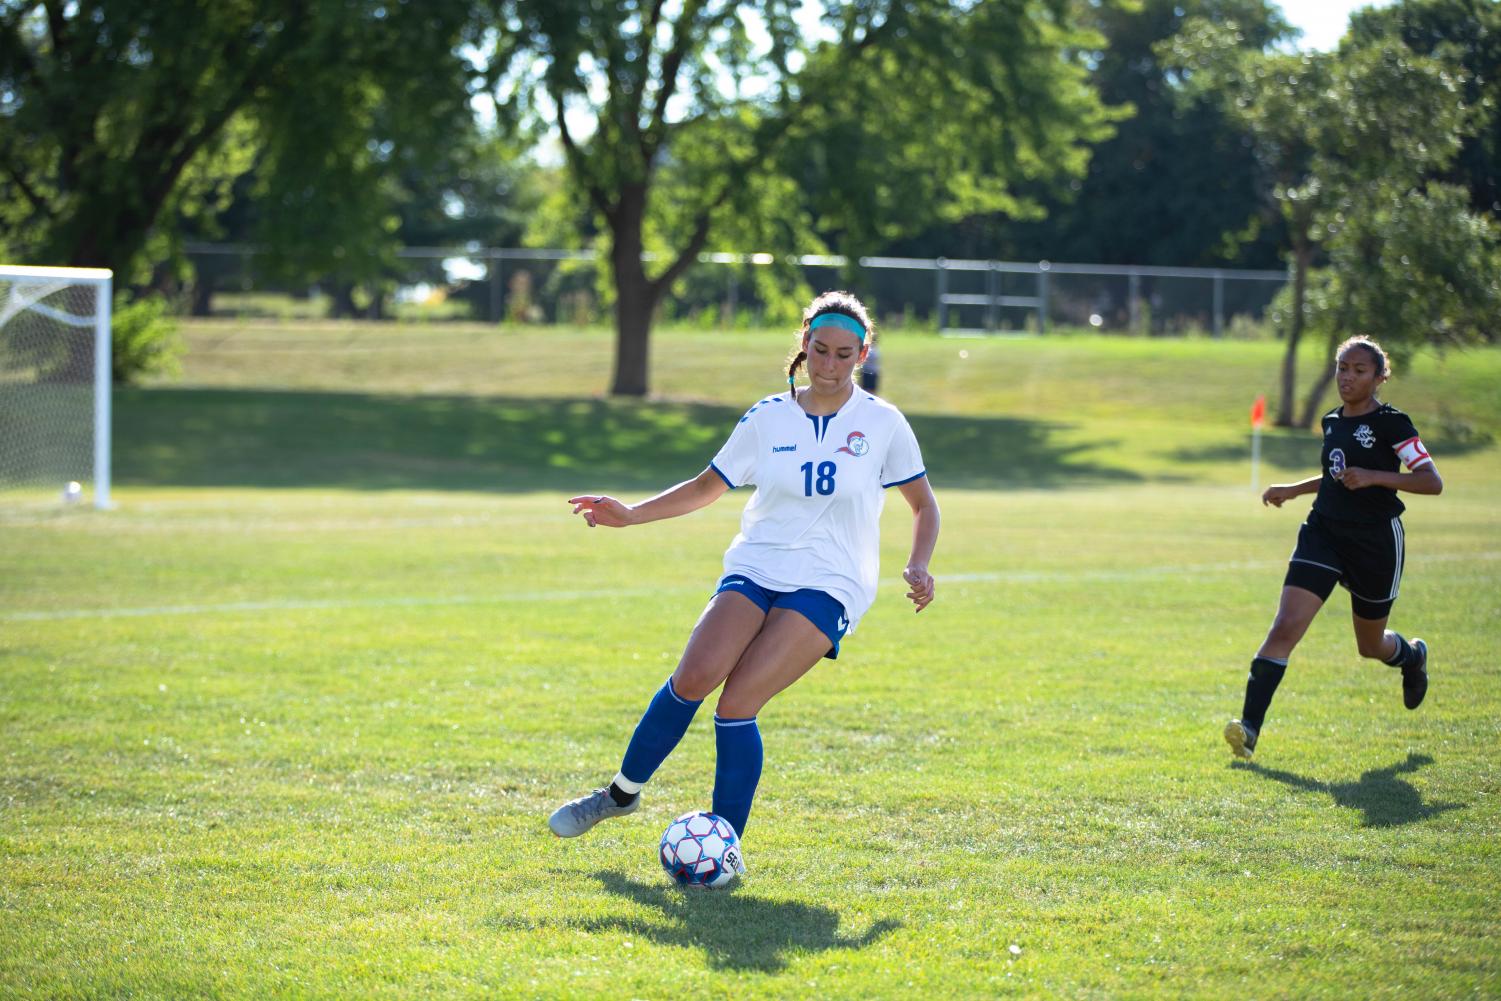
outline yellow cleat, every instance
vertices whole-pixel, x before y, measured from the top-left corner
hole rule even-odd
[[[1258,731],[1245,724],[1240,719],[1231,719],[1224,729],[1224,737],[1236,757],[1249,761],[1253,758],[1258,736]]]

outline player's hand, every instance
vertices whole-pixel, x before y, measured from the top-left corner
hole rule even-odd
[[[588,526],[623,527],[632,524],[632,509],[615,498],[602,495],[584,495],[569,498],[568,503],[573,504],[573,514],[582,514]]]
[[[1269,505],[1280,508],[1284,502],[1296,496],[1289,485],[1273,485],[1267,487],[1262,496],[1263,505]]]
[[[1338,478],[1342,485],[1351,490],[1359,490],[1374,485],[1374,471],[1351,466],[1346,468]]]
[[[925,567],[917,566],[909,566],[903,572],[903,577],[910,588],[906,596],[917,606],[916,611],[920,612],[931,603],[935,595],[935,580],[927,571]]]

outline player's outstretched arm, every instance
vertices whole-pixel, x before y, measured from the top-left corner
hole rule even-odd
[[[1317,492],[1322,476],[1314,476],[1292,484],[1275,484],[1268,487],[1262,495],[1262,504],[1280,507],[1286,501],[1299,496]]]
[[[940,510],[927,478],[923,476],[898,487],[912,509],[914,516],[912,547],[902,576],[910,588],[906,595],[915,605],[918,613],[929,605],[935,597],[936,583],[927,569],[938,539],[940,523]]]
[[[608,495],[582,495],[569,498],[574,514],[582,514],[589,526],[622,527],[680,516],[705,507],[729,490],[724,480],[710,466],[693,479],[678,484],[651,498],[630,506]]]

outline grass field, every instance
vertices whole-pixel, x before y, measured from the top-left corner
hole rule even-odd
[[[708,804],[714,760],[707,711],[648,789],[642,811],[574,842],[555,841],[544,822],[554,805],[610,777],[643,704],[672,667],[738,522],[740,495],[673,524],[588,533],[566,510],[568,492],[600,489],[636,497],[698,472],[748,403],[776,387],[781,335],[664,335],[655,340],[657,401],[604,400],[608,334],[356,325],[295,328],[224,323],[190,327],[183,379],[117,395],[116,510],[0,509],[0,997],[1501,997],[1501,698],[1495,675],[1501,627],[1501,350],[1422,359],[1385,394],[1415,417],[1447,481],[1444,496],[1409,501],[1407,570],[1392,626],[1431,642],[1434,688],[1418,713],[1403,710],[1397,673],[1357,658],[1340,594],[1295,654],[1252,767],[1233,764],[1219,730],[1239,709],[1247,663],[1268,624],[1301,511],[1262,509],[1249,486],[1247,407],[1275,379],[1277,344],[1075,338],[960,341],[895,336],[885,345],[886,395],[912,415],[944,513],[936,604],[914,618],[898,579],[910,519],[895,498],[885,517],[882,596],[837,663],[826,663],[760,714],[768,762],[746,841],[750,878],[731,894],[683,894],[665,882],[653,851],[672,815]],[[1262,480],[1308,475],[1317,465],[1316,436],[1274,431],[1267,438]]]

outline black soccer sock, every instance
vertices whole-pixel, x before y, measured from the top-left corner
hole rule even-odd
[[[1287,662],[1259,656],[1253,659],[1248,678],[1241,719],[1244,724],[1259,732],[1263,724],[1265,715],[1275,692],[1282,679],[1287,667]]]
[[[639,792],[631,793],[622,790],[616,783],[612,782],[608,790],[610,796],[617,806],[623,807],[628,806],[637,799],[640,794]]]
[[[1421,659],[1417,649],[1408,642],[1400,633],[1392,632],[1397,644],[1396,650],[1392,656],[1384,661],[1388,665],[1401,668],[1416,667]]]

